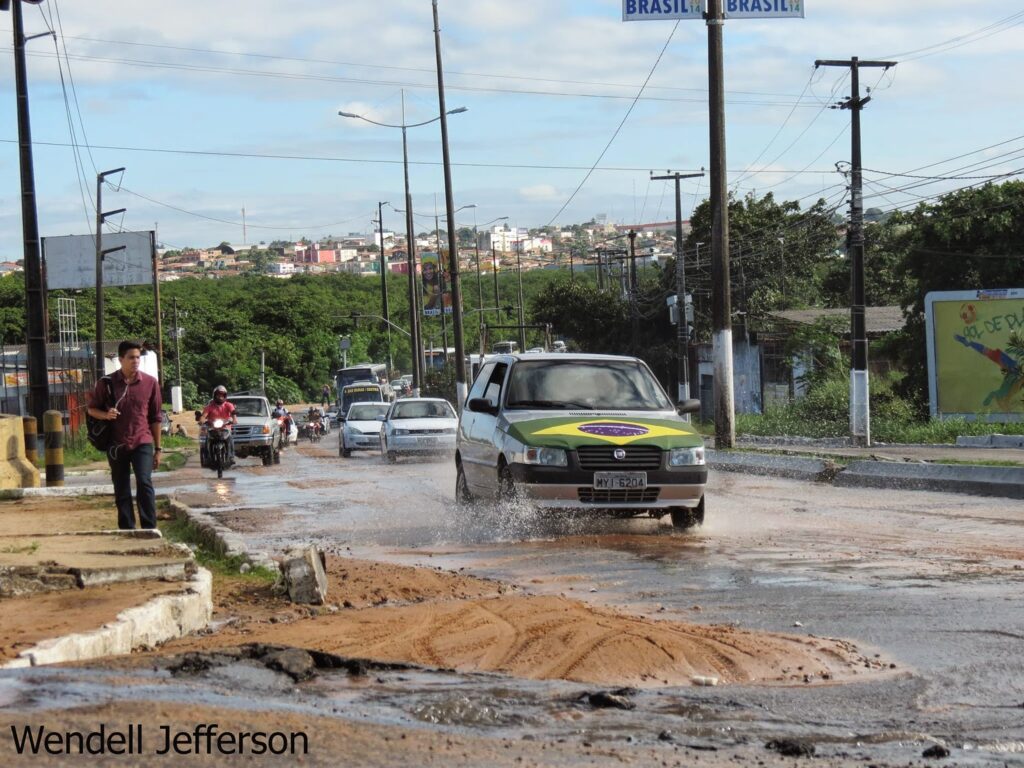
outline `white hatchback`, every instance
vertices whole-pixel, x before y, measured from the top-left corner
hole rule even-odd
[[[402,454],[424,454],[449,455],[455,452],[458,418],[453,408],[446,400],[438,398],[403,398],[392,404],[383,423],[381,431],[381,453],[392,463]]]
[[[379,450],[380,444],[382,423],[390,406],[386,403],[354,403],[350,407],[343,424],[339,441],[339,455],[346,458],[350,456],[352,451],[361,450]]]

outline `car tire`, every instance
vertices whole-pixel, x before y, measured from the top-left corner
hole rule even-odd
[[[392,464],[396,463],[398,459],[398,454],[394,451],[387,451],[386,455],[386,459],[388,463]]]
[[[503,464],[499,467],[498,476],[498,486],[497,499],[499,503],[513,503],[518,500],[518,496],[511,471],[507,464]]]
[[[271,466],[273,463],[273,453],[271,449],[261,457],[263,466]]]
[[[455,498],[457,506],[468,506],[473,504],[475,500],[469,488],[468,483],[461,461],[457,463],[457,474],[455,486]]]
[[[673,526],[678,529],[683,530],[689,529],[703,524],[705,515],[705,497],[702,495],[698,506],[692,509],[683,507],[677,508],[673,508],[670,513]]]
[[[280,452],[280,446],[272,447],[271,459],[271,463],[276,465],[280,463],[281,459]]]

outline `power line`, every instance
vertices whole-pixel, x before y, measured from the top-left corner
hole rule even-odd
[[[587,182],[598,166],[612,144],[618,136],[642,95],[647,84],[655,72],[675,34],[680,22],[676,21],[663,47],[658,55],[645,80],[613,134],[593,165],[567,200],[547,224],[549,227],[560,216]]]

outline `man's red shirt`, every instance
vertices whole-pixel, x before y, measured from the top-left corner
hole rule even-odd
[[[113,421],[112,443],[116,445],[122,445],[128,450],[133,450],[141,445],[155,443],[150,425],[161,422],[162,402],[158,380],[140,370],[131,382],[127,381],[120,369],[109,376],[113,395],[113,402],[109,401],[106,384],[102,379],[98,381],[88,401],[88,406],[103,411],[115,406],[121,414]]]
[[[226,400],[220,404],[215,401],[211,401],[204,410],[202,416],[203,420],[210,421],[217,419],[222,419],[227,422],[231,420],[236,410],[233,404]]]

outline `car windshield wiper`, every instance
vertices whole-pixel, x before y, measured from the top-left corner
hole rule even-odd
[[[581,409],[592,410],[592,406],[582,403],[567,401],[535,400],[520,400],[509,404],[510,408],[523,407],[550,408],[565,409],[576,408]]]

